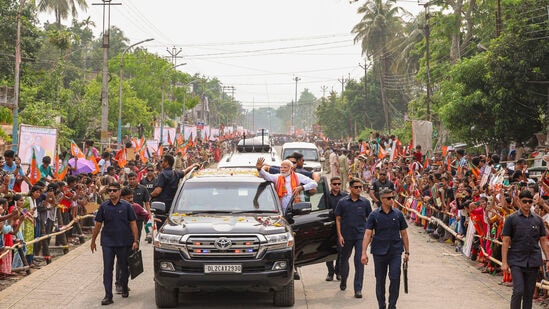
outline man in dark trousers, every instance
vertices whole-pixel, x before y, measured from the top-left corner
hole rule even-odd
[[[354,259],[355,270],[354,285],[355,298],[362,298],[362,287],[364,272],[364,266],[361,262],[362,242],[366,225],[366,221],[372,210],[370,201],[360,195],[363,187],[363,183],[360,179],[354,178],[349,181],[350,191],[350,195],[344,197],[339,201],[335,211],[338,240],[341,247],[340,266],[340,273],[341,277],[340,288],[342,291],[346,289],[346,283],[349,273],[349,259],[354,248],[355,252]]]
[[[121,271],[120,280],[123,289],[122,293],[122,297],[126,298],[129,296],[128,287],[128,279],[129,275],[128,264],[128,257],[131,249],[136,251],[139,247],[138,233],[136,222],[136,215],[130,203],[120,199],[121,191],[120,183],[114,182],[108,185],[107,191],[109,195],[109,199],[100,205],[95,218],[96,222],[91,242],[91,249],[92,253],[96,251],[96,238],[101,230],[101,243],[103,255],[103,282],[105,290],[105,296],[101,303],[103,305],[108,305],[113,303],[113,296],[112,292],[114,259],[117,258],[117,265]]]
[[[371,249],[371,253],[374,258],[374,262],[376,282],[376,295],[379,308],[387,309],[385,294],[387,271],[389,271],[389,277],[390,281],[389,290],[389,309],[395,309],[399,294],[401,267],[401,258],[403,250],[404,252],[404,261],[408,262],[409,256],[409,242],[407,232],[407,223],[401,211],[392,207],[395,196],[392,189],[387,188],[380,191],[380,196],[381,206],[372,212],[368,219],[362,247],[362,263],[367,266],[368,260],[367,249],[370,243],[372,244]]]
[[[501,270],[505,272],[510,272],[513,280],[513,291],[510,306],[511,309],[532,308],[533,295],[540,266],[544,265],[543,264],[541,248],[547,258],[549,255],[549,246],[547,242],[546,231],[542,218],[532,212],[531,207],[533,203],[533,194],[528,190],[522,190],[519,194],[519,210],[506,218],[502,233],[503,238],[502,253],[502,263]],[[549,268],[549,259],[546,262],[546,268]]]
[[[330,179],[330,187],[331,189],[328,195],[328,203],[334,213],[339,201],[343,198],[349,194],[341,190],[342,184],[342,180],[340,176],[335,176]],[[334,273],[337,280],[341,280],[340,269],[340,262],[341,248],[338,243],[338,254],[334,265],[334,261],[327,261],[326,264],[328,270],[328,274],[325,281],[333,281]]]

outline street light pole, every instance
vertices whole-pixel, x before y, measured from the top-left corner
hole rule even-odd
[[[292,103],[292,110],[291,119],[291,123],[292,129],[291,127],[292,133],[291,131],[292,135],[295,134],[294,119],[294,101],[296,105],[297,103],[297,85],[299,80],[301,80],[302,79],[296,76],[294,79],[295,81],[295,99]]]
[[[160,144],[163,144],[163,138],[164,118],[164,110],[165,90],[165,77],[167,73],[171,70],[176,68],[180,66],[186,65],[188,63],[180,63],[182,64],[173,65],[169,67],[169,68],[165,70],[162,76],[162,88],[161,109],[161,116],[160,137]]]
[[[123,64],[125,53],[137,45],[154,40],[153,38],[148,38],[150,39],[143,40],[131,45],[124,50],[121,55],[119,70],[119,102],[118,125],[118,130],[117,141],[119,148],[121,147],[122,133],[122,104],[123,100],[122,96],[123,92],[122,93],[123,77]]]

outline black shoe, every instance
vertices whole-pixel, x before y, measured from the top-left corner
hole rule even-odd
[[[121,293],[123,298],[127,298],[129,295],[129,289],[126,289]]]
[[[340,284],[340,289],[341,291],[345,291],[346,289],[346,282],[343,282],[343,280]]]
[[[355,298],[362,298],[362,293],[360,291],[356,291],[354,295]]]
[[[117,284],[116,283],[115,288],[116,294],[121,294],[123,293],[123,289],[121,285]]]
[[[339,281],[341,281],[341,275],[337,274],[336,276],[336,280]]]
[[[328,281],[333,281],[333,275],[328,274],[325,280]]]
[[[294,280],[300,280],[300,276],[298,272],[294,272]]]
[[[101,305],[109,305],[113,303],[113,302],[112,298],[105,297],[103,300],[102,298]]]

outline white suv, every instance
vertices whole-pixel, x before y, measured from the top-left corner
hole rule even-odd
[[[282,148],[281,159],[285,158],[295,152],[303,154],[305,162],[303,167],[307,170],[313,172],[322,172],[322,162],[325,159],[319,155],[319,151],[316,145],[312,143],[302,142],[290,142],[283,144]]]

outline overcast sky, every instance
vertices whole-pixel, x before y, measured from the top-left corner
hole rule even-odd
[[[300,78],[297,84],[298,97],[305,87],[318,98],[322,96],[322,86],[341,92],[341,79],[346,78],[358,79],[365,73],[358,63],[365,64],[359,45],[353,45],[352,27],[361,19],[356,12],[363,1],[350,4],[348,0],[278,0],[274,1],[254,0],[112,0],[123,4],[111,8],[111,24],[121,28],[132,43],[154,37],[154,41],[143,44],[149,51],[162,56],[170,56],[166,49],[180,51],[177,63],[188,63],[178,69],[192,75],[198,73],[211,78],[216,77],[226,86],[235,86],[235,98],[248,109],[268,106],[277,107],[294,100],[296,85],[294,77]],[[92,1],[88,1],[89,9],[79,14],[79,21],[90,15],[100,33],[102,26],[102,6],[91,5]],[[402,0],[398,4],[415,14],[421,9],[414,0]],[[51,16],[43,15],[41,21],[55,21]]]

